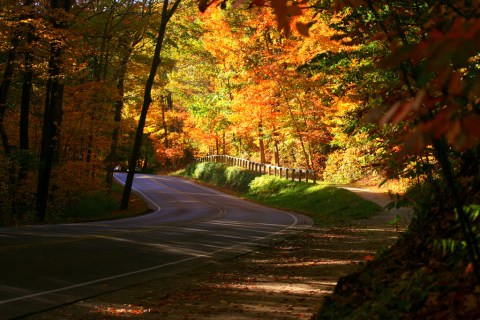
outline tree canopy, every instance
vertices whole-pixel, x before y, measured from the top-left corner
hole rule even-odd
[[[0,134],[3,151],[0,155],[0,225],[11,225],[61,216],[80,196],[111,188],[114,168],[129,171],[129,186],[135,171],[164,172],[181,167],[196,157],[212,154],[227,154],[265,163],[316,170],[318,178],[335,183],[365,182],[378,185],[395,179],[405,184],[406,193],[395,205],[407,204],[415,208],[416,214],[411,225],[412,241],[427,252],[445,239],[462,250],[458,261],[471,267],[472,273],[480,282],[480,250],[478,244],[480,166],[479,161],[480,123],[480,6],[478,1],[382,0],[309,0],[287,1],[263,0],[163,0],[0,0]],[[128,190],[121,205],[128,206]]]

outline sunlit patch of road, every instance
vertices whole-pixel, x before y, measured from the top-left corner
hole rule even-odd
[[[166,275],[176,273],[247,252],[257,247],[267,245],[278,237],[310,227],[312,223],[307,217],[253,204],[220,192],[176,178],[147,175],[136,175],[134,182],[134,190],[145,199],[153,211],[146,215],[120,220],[86,223],[0,229],[0,250],[4,263],[0,264],[0,273],[10,275],[0,280],[0,319],[7,319],[25,315],[56,306]],[[116,178],[122,182],[125,178],[125,174],[117,174]]]

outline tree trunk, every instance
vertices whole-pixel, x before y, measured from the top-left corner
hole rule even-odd
[[[173,103],[172,94],[173,93],[169,92],[166,97],[166,102],[167,108],[168,110],[172,110],[173,108]]]
[[[62,41],[58,39],[54,39],[51,44],[51,48],[48,66],[49,72],[46,89],[45,107],[40,155],[40,161],[38,175],[36,201],[36,207],[37,217],[39,221],[44,221],[46,215],[51,173],[55,155],[57,150],[57,146],[61,121],[63,93],[64,84],[61,75],[62,53]],[[64,1],[60,4],[58,0],[51,0],[51,8],[54,10],[62,9],[68,12],[72,4],[68,0]],[[59,29],[65,28],[65,23],[55,19],[54,26]]]
[[[115,110],[114,119],[115,125],[112,134],[112,140],[110,152],[110,158],[111,163],[107,164],[108,170],[106,180],[109,189],[110,191],[113,181],[113,167],[116,163],[117,159],[117,152],[120,129],[120,125],[123,106],[124,104],[123,100],[124,94],[124,85],[128,62],[130,58],[133,49],[129,50],[122,59],[120,67],[120,71],[118,77],[117,87],[118,93],[118,99],[115,103]]]
[[[167,97],[164,98],[165,101],[162,101],[161,105],[162,111],[162,124],[164,132],[164,145],[165,149],[169,148],[168,133],[168,127],[166,122],[165,111],[167,110],[165,110],[168,106],[166,105],[167,101]]]
[[[36,207],[38,220],[43,222],[46,212],[48,195],[51,173],[54,157],[56,151],[59,129],[59,123],[61,112],[61,108],[63,89],[63,81],[60,80],[61,51],[60,42],[52,43],[49,62],[49,78],[47,82],[45,108],[43,123],[42,139],[40,153],[40,164],[38,176]]]
[[[0,85],[0,134],[2,141],[5,155],[10,155],[11,151],[9,144],[8,139],[3,122],[6,110],[8,93],[14,72],[14,63],[16,52],[18,48],[19,38],[18,32],[14,32],[11,42],[12,46],[7,55],[7,59],[3,75],[2,81]]]
[[[222,140],[222,149],[223,155],[226,155],[226,135],[225,131],[223,131]]]
[[[20,112],[20,123],[19,127],[20,149],[24,151],[29,150],[29,120],[30,104],[32,88],[33,71],[32,69],[34,56],[31,47],[34,37],[34,26],[28,21],[26,25],[27,31],[26,37],[27,43],[24,55],[24,60],[25,66],[24,66],[22,90]],[[33,0],[25,0],[24,6],[27,7],[32,6]],[[22,165],[20,178],[22,178],[26,170],[24,162]],[[26,19],[33,19],[33,14],[27,14]]]
[[[162,117],[164,132],[164,140],[165,148],[169,148],[170,146],[168,138],[168,126],[166,120],[165,114],[166,110],[171,110],[173,109],[173,105],[172,94],[170,91],[165,97],[165,103],[162,103]]]
[[[262,121],[260,121],[258,127],[259,149],[260,147],[260,160],[262,164],[265,163],[266,163],[265,150],[263,135],[263,126]]]
[[[33,72],[32,73],[33,56],[32,52],[28,49],[25,53],[25,68],[23,77],[22,92],[21,102],[20,119],[20,127],[19,131],[20,141],[20,150],[29,150],[29,118],[30,104],[32,88],[32,84]],[[27,36],[27,43],[29,47],[32,41],[32,36],[30,32]]]
[[[136,164],[140,150],[143,136],[143,132],[149,107],[152,100],[151,93],[158,67],[162,61],[160,55],[162,48],[167,24],[173,14],[177,8],[181,0],[175,0],[175,2],[170,10],[168,10],[169,0],[163,0],[162,16],[160,26],[158,33],[154,54],[150,71],[145,87],[144,98],[140,117],[136,133],[134,145],[129,164],[129,170],[125,184],[124,190],[120,207],[120,211],[128,208],[128,205],[132,187]]]
[[[280,166],[280,160],[279,149],[278,144],[279,144],[277,139],[275,139],[274,142],[274,158],[275,164],[276,166]]]
[[[304,155],[307,169],[311,169],[309,158],[309,155],[306,150],[303,137],[299,126],[294,114],[291,106],[285,93],[285,91],[281,84],[277,81],[277,83],[280,87],[282,89],[282,93],[284,97],[289,113],[290,116],[294,125],[298,138],[301,145],[302,151]]]
[[[118,99],[115,103],[115,110],[114,119],[115,125],[112,134],[112,140],[109,158],[110,163],[107,163],[107,173],[106,182],[110,191],[113,183],[113,169],[115,164],[117,164],[118,158],[117,152],[120,129],[121,118],[124,102],[124,86],[128,63],[136,45],[140,42],[143,36],[140,34],[136,34],[130,42],[124,39],[122,44],[125,49],[124,54],[120,62],[117,85],[116,87],[118,91]]]

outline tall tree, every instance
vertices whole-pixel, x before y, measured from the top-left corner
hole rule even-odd
[[[60,35],[55,35],[50,44],[50,55],[48,65],[48,77],[46,87],[45,107],[40,155],[40,165],[38,173],[38,179],[36,197],[36,207],[37,217],[39,221],[44,221],[47,207],[51,174],[55,155],[58,143],[60,126],[62,118],[62,111],[64,80],[61,73],[62,65],[62,52],[63,42]],[[66,28],[66,22],[65,17],[72,7],[72,0],[50,0],[50,7],[52,10],[52,23],[53,29],[58,31]]]
[[[152,100],[151,94],[158,67],[161,63],[161,54],[168,23],[174,13],[182,0],[175,0],[170,7],[170,0],[164,0],[163,2],[162,13],[159,30],[157,35],[155,48],[149,75],[145,86],[142,109],[135,137],[134,145],[129,163],[129,168],[120,207],[121,210],[128,208],[128,205],[136,167],[139,156],[147,114]]]
[[[33,32],[33,25],[28,21],[26,24],[26,47],[24,50],[24,64],[23,79],[21,99],[20,118],[19,132],[20,140],[20,150],[29,150],[29,122],[30,104],[32,88],[33,74],[33,54],[32,45],[34,37]],[[29,7],[33,4],[33,0],[25,0],[25,6]],[[30,12],[27,15],[27,21],[34,16]]]
[[[11,39],[11,47],[9,51],[8,50],[6,65],[4,70],[2,79],[0,85],[0,136],[2,140],[4,152],[8,156],[11,152],[11,150],[8,139],[8,136],[5,130],[4,124],[4,120],[5,114],[7,107],[7,102],[8,94],[14,73],[14,65],[20,39],[19,30],[14,30]]]

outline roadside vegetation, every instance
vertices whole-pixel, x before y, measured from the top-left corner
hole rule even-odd
[[[124,186],[117,183],[113,183],[111,192],[104,190],[98,190],[84,194],[68,207],[66,208],[64,216],[60,218],[62,222],[69,222],[92,221],[106,220],[126,218],[147,213],[151,210],[147,205],[144,200],[139,197],[135,194],[133,194],[128,208],[124,210],[118,210]]]
[[[0,139],[0,224],[7,225],[36,221],[76,220],[88,210],[88,202],[98,202],[108,212],[114,203],[97,188],[103,188],[94,171],[119,164],[143,170],[153,167],[177,170],[193,157],[221,153],[269,164],[315,169],[324,180],[334,183],[349,183],[363,180],[407,179],[412,185],[403,198],[398,198],[395,206],[411,206],[415,213],[408,231],[397,245],[377,256],[362,272],[343,280],[320,314],[318,319],[391,318],[480,318],[480,10],[479,1],[371,0],[323,0],[281,1],[271,0],[57,1],[5,0],[0,7]],[[338,219],[369,217],[366,213],[348,212],[346,195],[325,185],[306,186],[266,177],[259,178],[233,168],[204,168],[186,169],[193,178],[235,190],[247,198],[315,216],[313,207],[329,208]],[[319,215],[317,221],[329,221]],[[353,211],[364,205],[354,204]]]
[[[63,200],[68,199],[68,201],[58,201],[55,210],[51,210],[51,214],[42,223],[49,224],[98,221],[125,218],[147,213],[150,209],[145,202],[145,201],[133,193],[129,208],[125,210],[118,210],[123,190],[123,186],[117,183],[113,183],[110,192],[100,184],[91,186],[89,190],[86,188],[74,196],[66,194],[59,196],[58,200]],[[20,216],[12,215],[8,215],[4,220],[0,220],[0,227],[14,226],[39,223],[34,214],[32,213]],[[69,191],[65,187],[64,192]]]
[[[265,205],[297,212],[310,216],[316,224],[325,225],[332,225],[347,224],[353,219],[366,219],[379,212],[381,207],[371,202],[363,199],[347,190],[335,187],[327,183],[314,184],[289,180],[274,176],[262,175],[237,167],[229,166],[219,163],[201,162],[188,165],[186,169],[175,173],[178,175],[198,180],[219,187],[226,188],[245,198]]]
[[[374,255],[366,257],[366,263],[362,269],[339,280],[333,294],[325,299],[315,319],[475,319],[480,318],[480,306],[478,295],[480,288],[477,284],[473,264],[468,262],[469,250],[466,242],[461,235],[461,223],[459,215],[447,209],[449,205],[440,199],[449,199],[448,190],[432,187],[431,183],[435,180],[435,186],[442,187],[442,180],[437,176],[432,176],[430,183],[424,182],[411,186],[397,202],[392,202],[392,206],[409,206],[414,209],[415,214],[407,232],[391,248],[383,248]],[[316,185],[291,181],[272,176],[260,176],[237,167],[231,167],[218,163],[201,162],[189,165],[186,170],[176,173],[181,175],[234,191],[244,197],[267,205],[303,213],[313,218],[317,225],[325,225],[331,227],[340,227],[353,220],[371,217],[380,207],[359,198],[351,192],[322,183]],[[478,222],[480,209],[478,205],[470,204],[463,208],[474,225]],[[435,223],[436,217],[443,217],[442,224]],[[464,194],[472,197],[476,191],[471,189],[472,194]]]

